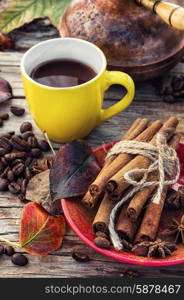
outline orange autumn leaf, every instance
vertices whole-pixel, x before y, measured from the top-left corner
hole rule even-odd
[[[23,249],[27,252],[34,255],[44,256],[56,250],[61,246],[65,231],[65,220],[63,216],[52,216],[47,213],[38,203],[28,203],[23,209],[20,227],[20,244]]]

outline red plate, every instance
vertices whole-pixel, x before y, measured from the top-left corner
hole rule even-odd
[[[123,251],[107,250],[99,248],[93,243],[94,236],[91,225],[97,210],[90,211],[85,208],[81,203],[80,198],[72,198],[70,199],[62,199],[61,202],[62,206],[66,219],[69,224],[71,228],[79,237],[82,240],[88,245],[100,253],[106,256],[122,262],[140,265],[147,266],[167,266],[179,264],[184,263],[184,246],[182,245],[177,246],[177,250],[172,253],[174,254],[163,259],[159,259],[143,257],[137,256],[131,253],[125,252]],[[93,150],[100,164],[102,165],[107,152],[116,142],[112,142],[101,146]],[[184,185],[184,148],[184,144],[180,144],[180,147],[178,153],[180,160],[182,172],[181,171],[180,183]],[[163,215],[167,215],[167,218],[162,217],[162,221],[163,220],[173,217],[173,210],[171,211],[165,211]],[[176,217],[184,213],[180,211],[176,211]]]

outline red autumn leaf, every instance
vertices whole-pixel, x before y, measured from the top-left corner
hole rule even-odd
[[[46,255],[54,251],[60,247],[62,243],[63,238],[65,231],[65,220],[63,216],[59,216],[57,217],[49,215],[38,203],[29,203],[24,206],[21,220],[20,235],[20,244],[25,250],[27,252],[31,254],[41,256]]]

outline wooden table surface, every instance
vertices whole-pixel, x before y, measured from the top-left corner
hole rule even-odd
[[[64,240],[62,248],[52,254],[45,257],[39,257],[28,255],[29,259],[29,264],[22,268],[14,266],[7,256],[0,257],[0,277],[77,277],[81,278],[88,277],[123,277],[126,271],[133,270],[138,272],[141,277],[184,277],[184,265],[157,268],[149,267],[144,267],[126,264],[109,259],[97,253],[92,249],[86,247],[84,243],[68,228]],[[12,35],[15,41],[15,50],[11,50],[4,52],[0,52],[0,76],[8,80],[13,88],[13,99],[4,104],[0,104],[0,110],[9,111],[10,104],[19,105],[26,107],[26,113],[24,117],[16,117],[11,115],[10,119],[6,121],[4,127],[1,128],[0,132],[14,130],[18,132],[20,124],[25,120],[29,120],[34,123],[28,110],[21,81],[20,72],[20,61],[23,52],[31,46],[40,41],[58,36],[57,31],[49,24],[48,20],[32,22],[32,23],[14,31]],[[92,131],[86,139],[92,147],[111,141],[118,139],[136,118],[141,117],[145,117],[151,120],[159,119],[164,120],[174,114],[182,121],[184,114],[184,105],[182,101],[172,104],[163,103],[161,98],[155,94],[154,85],[146,83],[136,85],[136,98],[128,109],[109,120],[99,127]],[[0,194],[0,235],[12,241],[18,241],[19,233],[19,224],[20,216],[23,205],[17,198],[12,196],[6,192]],[[72,247],[79,246],[84,247],[85,251],[89,254],[91,261],[87,263],[79,263],[73,260],[71,253]],[[116,88],[112,88],[106,95],[105,106],[111,105],[118,99],[120,99],[122,91]],[[184,73],[184,64],[179,63],[170,73]],[[34,124],[35,132],[39,137],[41,134],[38,128]],[[58,148],[58,144],[53,145]]]

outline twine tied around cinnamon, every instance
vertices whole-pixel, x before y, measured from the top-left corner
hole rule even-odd
[[[118,234],[115,229],[115,224],[116,216],[119,210],[123,204],[137,193],[142,188],[154,185],[158,186],[154,195],[152,196],[151,201],[154,203],[159,204],[161,200],[163,190],[165,186],[171,185],[177,182],[179,178],[180,172],[180,164],[177,155],[176,151],[172,148],[168,146],[166,138],[163,133],[158,133],[156,139],[156,145],[149,144],[149,143],[133,141],[121,141],[114,145],[106,157],[106,161],[111,155],[116,155],[121,153],[125,153],[145,156],[150,159],[151,163],[148,169],[134,169],[127,172],[124,176],[125,181],[134,186],[134,188],[116,204],[112,210],[110,217],[109,224],[109,231],[111,240],[113,245],[116,250],[121,250],[123,247],[121,240]],[[148,175],[152,172],[157,170],[159,181],[147,181]],[[142,177],[139,181],[135,179],[137,175],[142,175]]]

